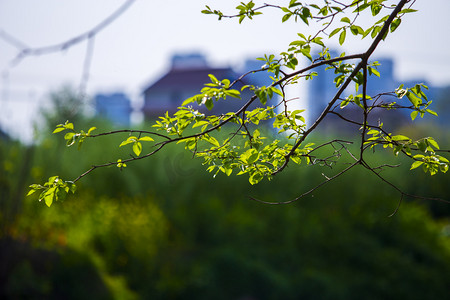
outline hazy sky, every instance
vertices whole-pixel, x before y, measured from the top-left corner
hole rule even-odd
[[[251,22],[245,21],[240,25],[234,20],[217,21],[217,17],[200,14],[205,4],[230,12],[240,2],[228,0],[194,0],[190,1],[172,0],[157,1],[137,0],[127,11],[95,38],[94,51],[87,90],[89,94],[124,90],[136,101],[142,89],[146,84],[155,80],[167,70],[172,53],[202,51],[213,65],[238,67],[245,59],[259,56],[264,53],[278,53],[285,50],[290,41],[296,38],[297,31],[307,33],[307,27],[300,23],[289,22],[281,23],[280,14],[272,10]],[[30,138],[31,132],[22,128],[30,128],[30,121],[36,114],[37,108],[43,105],[49,91],[57,89],[64,84],[79,85],[86,51],[86,41],[62,52],[26,58],[13,68],[8,68],[10,61],[17,55],[18,49],[0,39],[0,68],[1,72],[0,127],[26,139]],[[417,0],[414,6],[419,12],[405,17],[400,28],[381,45],[375,55],[379,57],[388,56],[395,59],[395,75],[400,79],[425,79],[437,85],[450,84],[450,19],[448,15],[450,8],[450,0]],[[29,47],[37,47],[57,44],[92,28],[123,4],[125,0],[39,0],[0,0],[0,30],[13,36]],[[344,50],[349,54],[365,49],[370,40],[354,39]],[[338,46],[337,41],[333,38],[333,45]],[[289,3],[284,0],[276,3]]]

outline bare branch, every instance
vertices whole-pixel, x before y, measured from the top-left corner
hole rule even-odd
[[[321,187],[322,186],[331,181],[339,177],[347,172],[355,166],[359,164],[359,162],[357,161],[338,173],[331,177],[326,177],[326,180],[313,187],[313,188],[302,194],[296,198],[288,201],[276,202],[269,202],[257,199],[253,197],[249,197],[250,199],[264,204],[277,205],[286,204],[290,204],[297,201],[306,196],[310,194]]]
[[[1,39],[8,43],[16,48],[21,49],[29,48],[29,46],[15,37],[9,34],[2,29],[0,29],[0,39]]]
[[[363,162],[363,166],[374,174],[381,180],[385,183],[392,187],[394,189],[401,194],[402,197],[405,196],[412,198],[425,200],[429,200],[442,202],[450,204],[450,201],[444,199],[438,198],[415,195],[407,193],[402,190],[397,186],[391,182],[386,179],[377,172],[376,172],[374,168],[370,167],[366,162]]]
[[[387,217],[393,217],[398,211],[401,205],[403,200],[403,196],[405,195],[401,194],[401,196],[397,206],[392,214],[391,214]]]
[[[84,41],[92,38],[104,29],[113,22],[127,10],[136,0],[128,0],[114,12],[109,16],[94,27],[88,31],[79,35],[62,42],[52,45],[40,47],[32,48],[34,47],[28,47],[27,45],[11,35],[3,31],[0,31],[0,38],[2,38],[6,41],[20,50],[20,51],[16,56],[10,63],[10,67],[13,67],[19,64],[25,57],[30,56],[35,56],[47,54],[62,51],[67,49],[75,45]]]
[[[82,96],[85,94],[87,86],[89,79],[89,74],[94,50],[95,38],[96,37],[91,37],[88,39],[86,52],[82,75],[79,88],[79,92]]]
[[[142,130],[133,130],[125,129],[123,130],[116,130],[108,132],[101,133],[97,134],[93,134],[86,137],[88,137],[93,138],[101,136],[117,134],[118,133],[136,133],[153,135],[170,140],[172,140],[170,138],[164,135],[154,132]]]
[[[122,160],[121,162],[124,163],[143,159],[149,157],[153,155],[159,151],[166,145],[171,141],[163,143],[162,143],[153,151],[142,156],[137,157],[133,156],[131,158]],[[108,162],[110,163],[106,163],[99,165],[94,165],[89,169],[80,175],[71,182],[75,183],[76,182],[98,168],[106,167],[110,166],[115,165],[118,163],[116,162]]]

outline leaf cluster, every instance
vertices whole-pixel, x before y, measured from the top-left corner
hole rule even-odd
[[[66,145],[69,147],[73,145],[77,142],[78,142],[78,149],[81,149],[81,147],[83,143],[87,137],[91,136],[92,131],[96,129],[96,127],[92,127],[86,132],[82,130],[79,131],[81,132],[76,132],[74,128],[74,124],[67,121],[63,124],[58,124],[53,132],[53,134],[57,133],[68,130],[67,131],[64,136],[64,138],[66,141]]]
[[[28,197],[38,191],[42,190],[38,198],[39,202],[40,201],[44,200],[45,204],[49,207],[51,206],[53,202],[60,200],[61,201],[65,200],[69,193],[75,193],[76,189],[75,183],[71,181],[64,181],[59,178],[59,176],[53,176],[48,179],[48,181],[42,185],[38,184],[34,184],[30,185],[30,189],[27,195]]]

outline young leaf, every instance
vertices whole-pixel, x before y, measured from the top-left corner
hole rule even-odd
[[[238,90],[225,90],[224,93],[229,96],[240,99],[241,98],[240,93]]]
[[[154,141],[154,139],[152,139],[152,138],[148,136],[144,136],[144,137],[139,138],[139,141]]]
[[[413,92],[407,92],[406,97],[407,95],[407,97],[414,106],[415,107],[417,108],[422,102],[422,100],[416,96]]]
[[[53,134],[66,130],[66,128],[62,127],[58,127],[52,132]]]
[[[412,170],[416,168],[417,168],[423,164],[423,161],[415,161],[411,166],[410,170]]]
[[[249,178],[249,180],[250,184],[254,185],[258,183],[263,179],[263,175],[259,172],[254,172]]]
[[[95,127],[91,127],[88,131],[87,135],[89,136],[93,130],[98,129]]]
[[[345,43],[346,34],[346,30],[344,29],[341,33],[339,37],[339,44],[342,45],[343,45],[344,41]]]
[[[139,156],[141,154],[142,150],[142,144],[139,142],[135,142],[132,147],[133,151],[136,155],[137,156]]]
[[[393,32],[397,29],[401,22],[401,20],[402,19],[398,18],[394,20],[393,20],[390,26],[390,31]]]
[[[133,136],[131,136],[127,138],[128,139],[124,141],[118,146],[120,147],[133,143],[135,143],[137,140],[137,138]]]
[[[339,32],[342,28],[342,27],[338,28],[337,28],[332,31],[329,36],[329,38],[330,38]]]

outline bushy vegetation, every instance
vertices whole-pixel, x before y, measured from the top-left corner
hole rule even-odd
[[[291,170],[276,176],[273,181],[251,187],[246,178],[219,175],[215,178],[181,149],[173,148],[140,164],[131,164],[121,172],[115,167],[101,169],[81,182],[81,192],[48,208],[34,198],[24,198],[27,183],[52,176],[56,171],[68,178],[78,175],[94,161],[109,160],[102,148],[85,143],[82,156],[74,149],[59,151],[61,141],[54,136],[31,148],[12,142],[2,142],[2,214],[1,260],[7,262],[2,270],[1,297],[13,299],[30,297],[78,299],[82,298],[153,299],[330,299],[431,299],[449,295],[450,262],[449,209],[447,204],[404,200],[398,212],[392,218],[387,217],[397,208],[399,197],[388,185],[374,185],[363,170],[355,170],[292,205],[266,205],[249,199],[248,195],[266,201],[282,201],[295,197],[300,190],[322,180],[327,170],[310,167],[300,172]],[[429,196],[446,196],[448,190],[445,175],[439,174],[431,178],[399,168],[390,171],[389,178],[409,190]],[[122,138],[105,137],[101,144],[106,148],[116,147]]]

